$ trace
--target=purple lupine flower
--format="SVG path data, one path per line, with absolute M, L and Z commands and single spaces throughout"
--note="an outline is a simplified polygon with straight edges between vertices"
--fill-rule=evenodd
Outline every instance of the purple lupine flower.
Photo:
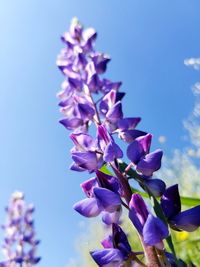
M 164 212 L 165 216 L 166 216 L 171 227 L 175 230 L 182 230 L 190 232 L 195 231 L 200 225 L 200 205 L 187 210 L 181 212 L 181 204 L 179 192 L 178 188 L 178 184 L 175 184 L 174 186 L 168 187 L 161 198 L 161 206 Z
M 96 177 L 90 179 L 81 184 L 83 190 L 87 197 L 87 198 L 82 200 L 78 202 L 74 205 L 74 209 L 82 215 L 86 217 L 95 217 L 102 213 L 102 218 L 103 222 L 109 225 L 114 222 L 118 222 L 121 214 L 121 198 L 120 196 L 121 192 L 121 188 L 117 178 L 103 173 L 99 171 L 96 172 Z
M 129 206 L 130 210 L 129 213 L 129 217 L 143 239 L 145 244 L 151 246 L 155 246 L 160 249 L 163 249 L 163 244 L 162 240 L 166 238 L 169 234 L 168 228 L 167 227 L 160 219 L 155 217 L 148 211 L 145 203 L 142 198 L 139 194 L 133 194 Z
M 36 239 L 35 234 L 34 226 L 34 222 L 32 216 L 34 209 L 34 205 L 27 205 L 24 199 L 24 194 L 20 192 L 16 192 L 12 194 L 9 205 L 6 209 L 7 215 L 6 222 L 3 226 L 5 237 L 3 247 L 3 252 L 5 256 L 5 260 L 0 263 L 0 266 L 5 267 L 11 267 L 11 266 L 15 267 L 17 263 L 21 264 L 20 267 L 24 264 L 31 267 L 36 264 L 40 261 L 40 257 L 36 256 L 37 245 L 38 245 L 40 241 Z
M 103 211 L 112 212 L 119 210 L 119 208 L 121 204 L 121 200 L 120 195 L 108 189 L 99 187 L 94 187 L 93 189 L 93 193 L 91 197 L 84 199 L 78 202 L 74 205 L 74 209 L 82 215 L 86 217 L 94 217 L 98 215 Z
M 112 227 L 112 236 L 110 236 L 101 242 L 104 248 L 104 249 L 92 251 L 90 253 L 92 257 L 97 264 L 102 267 L 111 266 L 118 267 L 123 265 L 128 259 L 131 253 L 131 248 L 125 233 L 123 231 L 120 226 L 116 225 L 118 224 L 113 224 Z
M 106 128 L 102 125 L 99 125 L 98 128 L 98 137 L 97 135 L 99 146 L 103 153 L 103 158 L 105 162 L 111 162 L 115 160 L 113 159 L 121 158 L 123 157 L 123 153 L 119 146 L 116 144 L 113 138 L 108 132 Z
M 116 143 L 113 137 L 116 132 L 119 138 L 129 143 L 127 154 L 135 168 L 143 180 L 139 181 L 140 185 L 148 192 L 150 192 L 155 196 L 161 196 L 165 188 L 165 183 L 159 179 L 152 178 L 153 173 L 160 168 L 162 155 L 162 150 L 157 150 L 150 153 L 151 140 L 152 136 L 143 131 L 135 129 L 141 118 L 124 118 L 121 101 L 125 94 L 119 91 L 122 82 L 113 82 L 107 79 L 101 78 L 101 74 L 105 72 L 110 58 L 103 53 L 95 51 L 94 44 L 97 34 L 95 30 L 91 28 L 84 30 L 81 24 L 75 19 L 72 23 L 69 32 L 63 35 L 62 39 L 66 46 L 61 52 L 56 63 L 66 78 L 62 86 L 62 92 L 58 95 L 60 99 L 60 109 L 64 116 L 61 122 L 66 128 L 73 131 L 71 138 L 75 146 L 71 151 L 74 162 L 71 167 L 72 170 L 95 172 L 97 176 L 84 182 L 81 186 L 87 197 L 73 206 L 79 213 L 87 217 L 94 217 L 101 213 L 103 221 L 107 224 L 118 223 L 113 225 L 113 231 L 112 242 L 104 242 L 104 250 L 91 252 L 92 256 L 99 266 L 112 266 L 118 267 L 127 262 L 131 249 L 117 224 L 119 223 L 122 208 L 121 203 L 125 206 L 129 203 L 131 196 L 131 189 L 125 175 L 118 169 L 118 159 L 123 157 L 123 153 L 120 147 Z M 156 246 L 160 249 L 164 248 L 162 240 L 168 236 L 168 229 L 160 220 L 149 213 L 144 203 L 135 197 L 130 203 L 130 211 L 129 215 L 141 236 L 144 244 L 148 246 Z M 105 164 L 110 164 L 118 178 L 103 173 L 98 170 Z M 96 139 L 87 134 L 89 127 L 93 122 L 97 129 Z M 123 196 L 126 201 L 126 205 L 121 199 Z M 95 97 L 100 93 L 100 98 Z
M 94 171 L 101 167 L 103 163 L 103 160 L 101 151 L 98 151 L 98 147 L 96 141 L 90 135 L 81 133 L 75 134 L 74 133 L 70 135 L 70 137 L 75 145 L 75 147 L 71 149 L 72 158 L 74 162 L 71 167 L 72 170 L 80 171 L 84 171 L 87 170 L 90 172 Z
M 153 172 L 157 171 L 161 166 L 161 161 L 163 153 L 160 149 L 157 150 L 153 152 L 149 153 L 150 149 L 151 141 L 152 137 L 149 133 L 147 135 L 136 138 L 128 147 L 127 152 L 127 156 L 136 167 L 136 171 L 146 176 L 152 176 Z

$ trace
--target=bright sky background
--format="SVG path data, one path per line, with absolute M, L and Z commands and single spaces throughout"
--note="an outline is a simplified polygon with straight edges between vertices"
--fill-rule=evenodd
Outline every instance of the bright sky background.
M 16 189 L 26 192 L 27 202 L 33 202 L 36 207 L 35 219 L 38 236 L 42 241 L 38 253 L 44 258 L 38 266 L 49 267 L 60 267 L 65 265 L 70 257 L 75 255 L 74 240 L 82 229 L 79 225 L 82 218 L 72 210 L 72 204 L 83 197 L 79 185 L 88 175 L 70 172 L 67 168 L 71 161 L 69 151 L 72 145 L 68 137 L 68 133 L 58 122 L 60 115 L 58 111 L 56 94 L 63 79 L 55 64 L 56 57 L 62 47 L 59 37 L 69 26 L 70 21 L 73 16 L 77 16 L 85 26 L 93 26 L 98 32 L 97 49 L 109 53 L 113 59 L 109 66 L 107 77 L 114 80 L 123 80 L 123 89 L 128 93 L 124 101 L 124 113 L 130 116 L 142 116 L 143 120 L 139 127 L 154 134 L 154 146 L 158 146 L 158 137 L 162 135 L 167 136 L 167 144 L 163 147 L 167 154 L 176 147 L 186 146 L 182 121 L 192 110 L 194 99 L 190 89 L 192 85 L 199 79 L 199 73 L 183 65 L 184 59 L 190 57 L 198 57 L 200 53 L 199 16 L 200 0 L 175 0 L 171 1 L 157 0 L 108 0 L 95 1 L 91 0 L 58 0 L 54 1 L 40 0 L 0 0 L 0 119 L 1 125 L 0 143 L 0 223 L 4 222 L 4 208 L 11 193 Z

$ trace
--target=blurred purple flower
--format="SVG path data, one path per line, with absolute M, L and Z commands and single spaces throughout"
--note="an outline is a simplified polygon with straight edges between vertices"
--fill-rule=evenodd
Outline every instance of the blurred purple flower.
M 9 205 L 6 209 L 7 215 L 6 222 L 3 226 L 5 237 L 3 247 L 3 252 L 5 256 L 5 261 L 0 263 L 0 266 L 9 267 L 14 266 L 18 263 L 22 265 L 19 266 L 25 265 L 30 267 L 36 264 L 40 261 L 40 257 L 36 256 L 37 245 L 38 245 L 40 241 L 36 239 L 35 234 L 34 226 L 34 222 L 32 216 L 34 209 L 33 205 L 26 205 L 24 198 L 24 194 L 20 192 L 16 192 L 12 194 Z

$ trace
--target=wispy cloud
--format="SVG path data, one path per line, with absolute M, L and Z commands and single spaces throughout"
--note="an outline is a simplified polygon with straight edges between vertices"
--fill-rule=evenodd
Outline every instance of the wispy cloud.
M 193 67 L 194 69 L 199 70 L 200 68 L 200 58 L 188 58 L 184 60 L 184 64 L 187 66 Z
M 199 195 L 200 189 L 200 166 L 199 162 L 200 154 L 200 82 L 196 82 L 192 87 L 192 91 L 195 97 L 195 101 L 193 109 L 188 118 L 183 121 L 183 125 L 187 132 L 187 136 L 189 140 L 189 145 L 180 149 L 175 149 L 170 157 L 168 156 L 164 157 L 164 162 L 162 170 L 161 169 L 160 174 L 164 178 L 168 180 L 170 184 L 179 182 L 181 193 L 188 196 L 195 195 Z M 191 66 L 195 69 L 200 70 L 200 58 L 192 58 L 183 60 L 186 66 Z

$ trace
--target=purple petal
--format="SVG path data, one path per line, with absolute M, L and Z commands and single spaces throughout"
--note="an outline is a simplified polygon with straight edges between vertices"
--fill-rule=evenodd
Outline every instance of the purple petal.
M 100 111 L 103 115 L 107 115 L 106 114 L 111 107 L 116 103 L 116 97 L 117 93 L 116 90 L 112 90 L 110 91 L 105 95 L 100 103 L 99 107 Z
M 173 218 L 176 215 L 181 211 L 181 205 L 179 192 L 178 188 L 178 184 L 176 184 L 172 186 L 167 188 L 164 193 L 162 197 L 161 198 L 161 206 L 166 217 L 169 219 Z
M 106 174 L 98 170 L 96 171 L 97 179 L 98 181 L 100 186 L 104 188 L 106 188 L 116 193 L 121 193 L 121 186 L 117 178 L 113 176 Z
M 142 224 L 143 226 L 146 221 L 148 217 L 149 213 L 147 209 L 147 207 L 144 201 L 140 195 L 138 194 L 133 194 L 131 200 L 129 204 L 130 209 L 130 213 L 133 209 L 134 213 L 132 214 L 135 216 L 134 214 L 135 212 L 137 216 L 141 224 Z M 128 214 L 131 215 L 131 214 L 132 213 Z
M 96 29 L 90 28 L 86 29 L 83 33 L 83 41 L 84 39 L 83 45 L 85 50 L 91 50 L 92 48 L 92 44 L 95 40 L 97 36 L 97 34 L 95 30 Z
M 80 39 L 82 34 L 83 27 L 80 23 L 77 18 L 73 18 L 71 22 L 70 29 L 69 31 L 72 37 L 76 39 Z
M 145 224 L 143 228 L 143 235 L 144 243 L 150 246 L 153 246 L 159 243 L 169 235 L 169 232 L 167 227 L 160 219 L 153 216 L 150 213 Z
M 111 162 L 115 160 L 113 159 L 121 158 L 123 157 L 123 153 L 119 146 L 113 141 L 111 141 L 105 148 L 103 157 L 104 161 L 109 162 Z
M 103 92 L 105 94 L 112 90 L 118 91 L 118 90 L 120 87 L 122 83 L 123 82 L 111 82 L 111 81 L 107 79 L 103 79 L 102 84 L 102 89 L 101 89 Z
M 141 136 L 136 139 L 137 141 L 138 142 L 139 142 L 143 149 L 146 155 L 147 154 L 148 154 L 150 150 L 151 143 L 152 137 L 152 135 L 148 133 L 149 134 L 144 135 L 146 136 Z
M 123 131 L 119 133 L 119 137 L 126 142 L 129 143 L 133 142 L 137 137 L 142 136 L 147 134 L 148 133 L 139 130 L 133 129 L 135 130 L 129 130 Z
M 84 120 L 86 119 L 91 120 L 95 114 L 95 112 L 93 108 L 88 104 L 83 104 L 79 103 L 78 105 L 78 109 L 80 113 L 82 119 Z
M 145 154 L 145 153 L 141 144 L 135 140 L 136 141 L 134 141 L 128 146 L 127 151 L 127 156 L 134 164 L 138 164 L 139 160 L 140 162 L 141 156 L 142 158 Z
M 120 119 L 123 117 L 122 106 L 121 102 L 119 100 L 113 107 L 109 109 L 106 115 L 106 119 L 107 118 L 109 122 L 114 123 L 115 123 Z
M 99 162 L 97 160 L 96 153 L 94 152 L 88 151 L 86 152 L 73 152 L 72 154 L 72 158 L 76 164 L 82 168 L 90 171 L 94 171 L 94 170 L 98 169 L 99 165 Z
M 87 197 L 92 197 L 93 195 L 93 188 L 97 186 L 98 186 L 97 180 L 96 177 L 94 178 L 92 178 L 86 181 L 85 181 L 80 185 Z
M 107 67 L 107 63 L 110 61 L 110 57 L 108 55 L 101 53 L 94 53 L 96 54 L 92 55 L 92 59 L 94 63 L 95 67 L 96 70 L 98 74 L 101 74 L 105 72 Z
M 121 199 L 119 195 L 109 190 L 104 188 L 99 188 L 97 187 L 93 189 L 93 191 L 94 195 L 104 209 L 109 212 L 113 212 L 117 210 L 121 204 Z
M 79 118 L 74 118 L 70 119 L 64 118 L 66 119 L 62 119 L 59 121 L 63 126 L 69 130 L 72 130 L 77 128 L 82 125 L 83 125 L 83 120 Z
M 120 206 L 119 209 L 111 213 L 112 212 L 103 212 L 102 215 L 102 220 L 105 224 L 110 225 L 114 223 L 118 224 L 119 222 L 120 217 L 122 213 L 122 210 Z
M 126 93 L 125 92 L 121 92 L 117 91 L 116 95 L 116 99 L 115 102 L 121 101 L 125 95 Z
M 95 67 L 93 62 L 89 62 L 86 67 L 87 77 L 87 84 L 88 86 L 90 91 L 93 92 L 97 92 L 99 88 L 100 84 L 100 82 L 98 76 L 96 72 Z
M 80 79 L 76 78 L 69 77 L 68 80 L 69 83 L 71 87 L 79 91 L 82 89 L 82 81 Z
M 99 204 L 97 199 L 93 198 L 86 198 L 88 199 L 84 199 L 76 203 L 73 207 L 77 212 L 86 217 L 94 217 L 98 216 L 103 209 L 101 205 Z
M 161 161 L 163 153 L 160 149 L 157 150 L 151 153 L 146 155 L 144 159 L 142 159 L 138 162 L 136 170 L 146 176 L 150 176 L 161 167 Z
M 113 239 L 111 235 L 109 235 L 109 236 L 105 238 L 105 239 L 101 241 L 101 243 L 104 248 L 113 248 Z
M 72 163 L 70 167 L 70 170 L 77 171 L 77 172 L 81 172 L 85 171 L 85 169 L 80 167 L 80 166 L 75 163 Z
M 94 139 L 90 135 L 82 133 L 77 133 L 79 134 L 72 133 L 70 136 L 71 139 L 77 148 L 81 150 L 89 150 L 89 149 L 94 147 L 94 143 L 95 143 Z
M 195 231 L 200 225 L 200 206 L 196 206 L 196 207 L 189 209 L 185 211 L 179 213 L 179 214 L 172 218 L 172 219 L 170 222 L 175 228 L 190 232 Z
M 91 255 L 95 262 L 101 267 L 103 267 L 105 264 L 106 266 L 107 267 L 119 267 L 119 265 L 123 260 L 123 256 L 119 249 L 109 248 L 111 249 L 103 249 L 90 252 Z M 110 264 L 110 265 L 107 264 L 111 263 Z
M 113 243 L 123 254 L 124 259 L 127 259 L 130 252 L 131 252 L 131 248 L 126 235 L 122 229 L 118 224 L 113 223 L 112 227 L 113 233 Z
M 162 180 L 158 179 L 148 179 L 144 181 L 144 182 L 147 187 L 152 193 L 155 197 L 159 197 L 162 196 L 165 191 L 166 185 Z
M 108 144 L 111 140 L 111 137 L 106 128 L 104 125 L 98 125 L 97 131 L 97 135 L 99 139 L 104 141 L 106 143 L 104 144 Z
M 137 117 L 139 118 L 124 118 L 120 120 L 119 120 L 118 124 L 118 128 L 122 131 L 132 129 L 134 129 L 141 120 L 141 118 Z

